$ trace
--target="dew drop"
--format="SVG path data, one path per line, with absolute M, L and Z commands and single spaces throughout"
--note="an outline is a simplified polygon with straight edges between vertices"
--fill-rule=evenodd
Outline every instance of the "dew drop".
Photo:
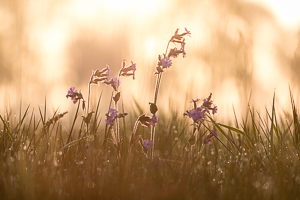
M 259 181 L 255 181 L 253 184 L 253 185 L 255 188 L 259 188 L 260 186 L 260 182 Z
M 268 183 L 270 182 L 266 182 L 263 186 L 263 189 L 267 190 L 268 189 L 270 184 Z
M 81 161 L 76 162 L 77 165 L 81 165 L 85 162 Z

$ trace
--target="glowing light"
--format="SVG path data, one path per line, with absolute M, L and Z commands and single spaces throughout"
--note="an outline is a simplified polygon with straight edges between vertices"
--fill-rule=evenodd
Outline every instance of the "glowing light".
M 150 14 L 158 10 L 162 3 L 160 1 L 156 0 L 147 1 L 135 0 L 126 0 L 128 1 L 120 0 L 109 0 L 105 1 L 100 1 L 109 11 L 121 14 L 128 13 L 132 13 L 141 14 L 145 15 Z
M 257 2 L 264 5 L 270 9 L 275 15 L 279 22 L 283 24 L 285 26 L 299 26 L 300 24 L 300 14 L 299 10 L 300 6 L 300 1 L 290 0 L 285 1 L 277 0 L 262 0 L 264 1 L 258 0 L 249 0 L 252 1 Z
M 156 40 L 153 38 L 148 38 L 145 43 L 145 51 L 146 55 L 148 58 L 152 58 L 156 56 L 155 55 L 158 53 L 155 51 L 156 47 Z

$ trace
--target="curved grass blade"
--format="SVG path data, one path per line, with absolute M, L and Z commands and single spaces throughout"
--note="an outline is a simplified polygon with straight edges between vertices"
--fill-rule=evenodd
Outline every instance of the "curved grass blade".
M 6 128 L 8 135 L 12 141 L 14 139 L 12 134 L 9 128 L 5 122 L 1 115 L 0 116 L 0 117 L 3 123 L 5 128 Z
M 73 141 L 65 145 L 61 150 L 63 150 L 64 149 L 75 145 L 88 138 L 90 137 L 88 136 L 84 136 L 86 137 L 83 137 L 79 139 Z
M 244 132 L 236 128 L 226 125 L 219 123 L 217 123 L 218 125 L 226 128 L 230 130 L 240 134 L 243 135 L 244 135 Z

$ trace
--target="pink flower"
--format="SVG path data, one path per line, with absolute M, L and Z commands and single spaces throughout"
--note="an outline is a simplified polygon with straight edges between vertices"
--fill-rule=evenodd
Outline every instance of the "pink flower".
M 144 148 L 148 150 L 148 149 L 152 148 L 153 144 L 153 141 L 151 140 L 146 139 L 145 141 L 144 139 L 143 146 Z
M 170 57 L 177 58 L 180 53 L 182 53 L 182 50 L 178 50 L 176 47 L 172 49 L 171 48 L 169 53 L 168 56 Z
M 114 109 L 109 109 L 107 114 L 106 112 L 106 118 L 105 120 L 107 125 L 111 125 L 115 124 L 115 120 L 118 114 L 118 111 Z
M 90 79 L 90 83 L 93 84 L 98 84 L 100 82 L 107 81 L 109 77 L 110 69 L 108 65 L 106 65 L 106 67 L 101 70 L 98 69 L 92 73 L 92 75 Z
M 162 59 L 161 60 L 161 64 L 163 67 L 164 68 L 169 68 L 172 64 L 172 60 L 171 62 L 170 57 L 166 57 Z
M 152 117 L 151 117 L 144 114 L 142 115 L 141 115 L 138 119 L 140 123 L 144 126 L 148 127 L 152 126 L 155 127 L 155 125 L 158 121 L 158 120 L 155 114 L 154 113 Z
M 131 61 L 131 65 L 127 67 L 125 67 L 126 63 L 126 60 L 123 60 L 122 66 L 123 64 L 122 68 L 119 73 L 119 76 L 133 76 L 133 79 L 135 79 L 136 64 Z
M 120 82 L 118 78 L 116 77 L 112 77 L 108 82 L 107 80 L 103 82 L 106 83 L 104 84 L 111 85 L 115 91 L 117 91 L 120 84 Z
M 83 97 L 81 93 L 76 90 L 75 91 L 75 87 L 71 87 L 68 91 L 67 96 L 66 94 L 67 99 L 69 96 L 75 105 L 76 104 L 78 100 L 83 99 Z
M 203 100 L 203 105 L 201 107 L 206 110 L 206 112 L 210 113 L 209 110 L 212 110 L 212 114 L 218 113 L 217 112 L 217 106 L 213 104 L 213 101 L 211 99 L 212 93 L 210 93 L 209 97 Z M 213 106 L 215 107 L 212 107 Z
M 188 111 L 187 110 L 187 115 L 191 118 L 196 122 L 203 122 L 205 118 L 206 117 L 204 113 L 202 112 L 200 107 L 197 108 L 193 109 L 192 109 Z
M 151 126 L 155 127 L 155 125 L 158 121 L 158 120 L 155 114 L 154 113 L 151 119 L 150 124 Z
M 214 106 L 213 110 L 212 111 L 213 114 L 216 114 L 217 112 L 217 106 Z
M 189 36 L 191 36 L 191 32 L 186 29 L 188 28 L 185 28 L 185 34 Z

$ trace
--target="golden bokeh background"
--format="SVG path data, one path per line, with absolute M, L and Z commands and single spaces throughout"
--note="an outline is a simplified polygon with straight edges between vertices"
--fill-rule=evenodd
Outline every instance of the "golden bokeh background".
M 290 109 L 289 88 L 290 85 L 299 106 L 300 60 L 300 48 L 299 44 L 300 17 L 291 0 L 284 3 L 266 0 L 262 3 L 254 0 L 191 0 L 187 1 L 169 0 L 134 1 L 100 0 L 81 1 L 77 0 L 56 0 L 34 1 L 0 0 L 0 112 L 4 113 L 6 108 L 18 109 L 21 98 L 24 105 L 43 106 L 45 97 L 47 98 L 47 106 L 55 111 L 59 106 L 61 111 L 75 109 L 71 101 L 66 99 L 67 90 L 73 85 L 87 97 L 87 86 L 92 70 L 101 69 L 107 64 L 113 69 L 112 75 L 117 75 L 123 59 L 137 63 L 136 81 L 126 77 L 121 80 L 121 92 L 127 113 L 134 109 L 134 98 L 147 111 L 149 104 L 153 99 L 155 80 L 154 74 L 158 55 L 164 53 L 168 41 L 178 27 L 182 32 L 186 26 L 193 34 L 186 39 L 186 58 L 175 58 L 172 65 L 163 76 L 158 105 L 161 111 L 167 113 L 171 110 L 176 110 L 179 114 L 188 109 L 188 101 L 193 98 L 205 98 L 212 92 L 213 98 L 219 109 L 218 117 L 229 120 L 233 117 L 232 104 L 238 113 L 242 113 L 247 106 L 249 96 L 252 90 L 251 104 L 260 109 L 272 104 L 273 93 L 276 89 L 277 102 L 280 109 Z M 106 112 L 112 88 L 105 86 L 93 86 L 92 91 L 92 103 L 96 103 L 100 90 L 104 91 L 101 105 Z

